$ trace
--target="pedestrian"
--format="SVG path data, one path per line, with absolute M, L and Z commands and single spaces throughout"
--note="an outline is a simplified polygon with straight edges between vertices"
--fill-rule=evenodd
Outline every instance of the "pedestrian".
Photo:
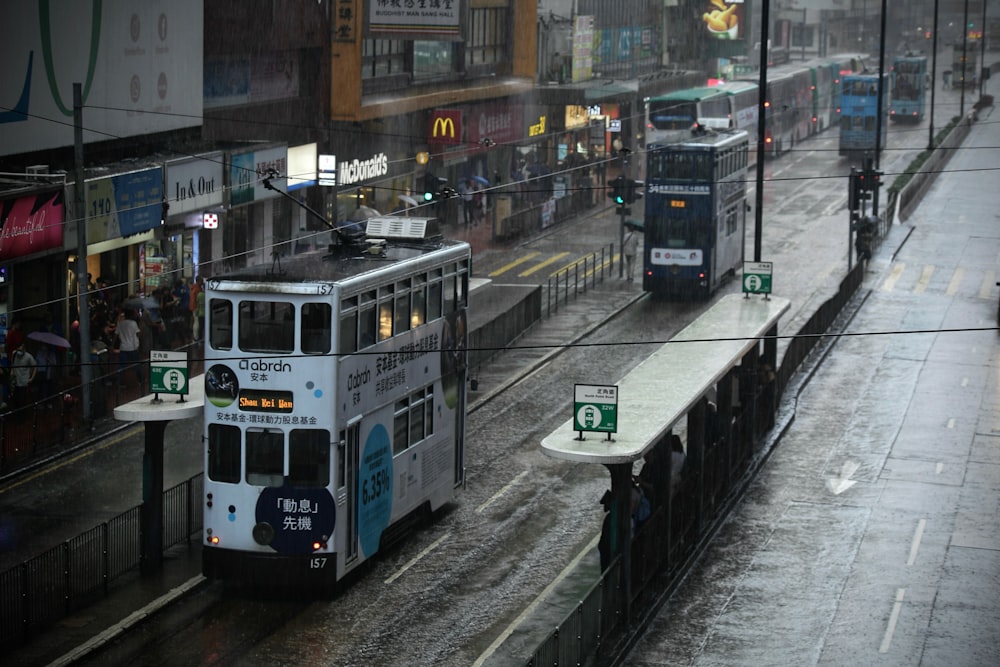
M 20 320 L 14 319 L 11 324 L 6 334 L 6 338 L 5 342 L 7 353 L 8 361 L 12 360 L 14 354 L 18 348 L 25 339 L 21 326 Z
M 951 70 L 944 70 L 942 74 L 943 78 L 943 89 L 951 89 L 951 76 L 952 74 Z
M 15 410 L 24 406 L 30 401 L 30 390 L 37 371 L 35 358 L 25 349 L 23 340 L 14 351 L 11 362 L 12 382 L 12 405 Z
M 191 280 L 190 287 L 189 309 L 190 313 L 189 322 L 191 329 L 192 340 L 196 341 L 200 339 L 199 330 L 199 319 L 197 313 L 197 301 L 198 295 L 202 290 L 202 285 L 203 279 L 200 277 Z
M 199 290 L 196 296 L 196 307 L 195 314 L 197 322 L 196 333 L 196 339 L 199 341 L 203 340 L 205 328 L 205 312 L 206 296 L 203 278 L 199 276 L 198 279 Z
M 140 329 L 135 312 L 130 309 L 120 314 L 116 329 L 117 352 L 119 357 L 119 380 L 122 381 L 124 371 L 130 366 L 134 366 L 138 385 L 141 390 L 144 386 L 144 379 L 143 366 L 139 361 L 140 339 Z
M 474 187 L 472 180 L 468 179 L 461 184 L 459 188 L 461 198 L 463 203 L 464 221 L 466 228 L 473 223 L 475 214 Z
M 48 345 L 44 344 L 39 347 L 36 356 L 37 367 L 36 374 L 39 398 L 48 401 L 55 393 L 55 376 L 58 365 L 58 357 L 54 348 Z
M 625 257 L 626 267 L 626 278 L 629 283 L 633 282 L 634 276 L 634 271 L 638 246 L 638 234 L 633 226 L 629 226 L 623 242 L 623 253 Z

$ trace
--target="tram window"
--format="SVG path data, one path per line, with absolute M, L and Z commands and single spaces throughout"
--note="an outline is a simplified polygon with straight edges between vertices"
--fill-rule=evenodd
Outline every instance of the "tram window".
M 681 248 L 686 247 L 689 243 L 687 221 L 682 219 L 668 219 L 667 224 L 667 234 L 666 245 L 670 248 Z
M 395 407 L 393 444 L 393 453 L 397 454 L 405 450 L 409 445 L 408 437 L 409 435 L 409 408 L 407 398 L 396 402 Z
M 393 327 L 393 300 L 383 300 L 378 305 L 378 341 L 383 341 L 389 338 L 393 335 L 392 327 Z
M 434 433 L 434 394 L 433 387 L 429 387 L 426 392 L 426 396 L 423 407 L 424 407 L 424 427 L 425 437 Z
M 212 298 L 210 305 L 210 329 L 209 340 L 213 349 L 219 349 L 228 350 L 232 349 L 233 337 L 233 311 L 232 304 L 229 300 Z
M 239 346 L 241 350 L 255 352 L 274 352 L 289 353 L 294 350 L 294 306 L 288 302 L 254 301 L 241 301 L 239 307 Z
M 249 429 L 246 433 L 246 480 L 249 485 L 280 487 L 283 483 L 283 434 L 279 431 L 267 429 Z
M 414 285 L 411 294 L 411 303 L 410 328 L 417 328 L 426 322 L 426 278 L 423 276 L 419 276 L 414 279 Z
M 425 437 L 424 428 L 424 410 L 422 401 L 414 401 L 414 404 L 411 405 L 409 419 L 409 443 L 415 443 L 421 441 Z
M 443 311 L 446 315 L 455 311 L 456 309 L 456 298 L 457 292 L 456 281 L 456 277 L 453 273 L 444 278 L 444 309 Z
M 295 429 L 289 433 L 289 481 L 294 486 L 327 487 L 330 481 L 330 432 L 322 429 Z
M 338 353 L 346 355 L 358 351 L 357 338 L 358 312 L 353 310 L 342 314 L 340 319 L 339 338 Z
M 840 124 L 840 129 L 843 131 L 849 131 L 851 128 L 851 116 L 845 115 L 841 117 Z
M 427 291 L 427 311 L 426 316 L 428 321 L 432 321 L 438 319 L 442 316 L 442 302 L 443 296 L 442 292 L 443 282 L 439 279 L 429 283 Z
M 870 132 L 875 132 L 876 120 L 874 116 L 866 116 L 864 120 L 865 126 L 865 131 Z
M 695 157 L 694 179 L 701 181 L 709 181 L 712 177 L 712 163 L 711 156 L 706 154 L 700 154 Z
M 394 335 L 407 331 L 410 327 L 410 280 L 398 282 L 396 286 L 396 294 L 394 306 L 394 318 L 393 331 Z
M 235 426 L 216 424 L 210 424 L 208 430 L 208 475 L 211 480 L 228 483 L 238 483 L 240 479 L 240 429 Z
M 310 354 L 325 354 L 331 351 L 331 327 L 332 307 L 326 303 L 305 303 L 301 309 L 302 326 L 301 341 L 301 348 L 303 353 Z
M 712 219 L 698 219 L 693 222 L 692 227 L 693 243 L 694 247 L 699 248 L 708 247 L 710 243 L 712 228 Z
M 375 344 L 378 330 L 376 312 L 376 294 L 373 290 L 363 294 L 359 314 L 358 341 L 358 348 L 359 350 Z

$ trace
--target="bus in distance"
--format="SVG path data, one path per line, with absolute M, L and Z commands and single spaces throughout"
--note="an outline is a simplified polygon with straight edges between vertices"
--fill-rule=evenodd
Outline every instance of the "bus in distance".
M 892 121 L 917 123 L 923 120 L 927 88 L 927 79 L 928 73 L 926 56 L 899 56 L 894 59 L 889 78 L 890 82 L 891 100 L 889 107 L 889 117 Z
M 729 130 L 690 137 L 681 143 L 649 146 L 647 154 L 643 263 L 643 289 L 658 297 L 690 299 L 707 299 L 722 283 L 742 266 L 744 252 L 749 134 L 743 130 Z

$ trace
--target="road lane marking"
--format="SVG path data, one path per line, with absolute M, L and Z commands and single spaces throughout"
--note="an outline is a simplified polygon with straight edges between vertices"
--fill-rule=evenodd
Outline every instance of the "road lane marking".
M 599 532 L 591 541 L 527 607 L 507 627 L 477 659 L 471 667 L 481 667 L 485 662 L 538 606 L 542 603 L 555 587 L 572 572 L 573 572 L 581 560 L 595 549 L 600 538 Z
M 390 584 L 437 547 L 448 538 L 450 537 L 450 532 L 443 535 L 419 553 L 398 571 L 384 581 L 385 584 Z
M 898 589 L 886 632 L 879 650 L 880 653 L 887 653 L 889 649 L 894 631 L 901 611 L 902 602 L 905 594 L 905 588 Z
M 882 290 L 888 292 L 893 290 L 906 267 L 905 263 L 898 263 L 893 268 L 889 276 L 883 284 Z
M 985 299 L 991 299 L 993 295 L 993 291 L 996 284 L 995 271 L 991 270 L 985 271 L 985 273 L 979 289 L 979 297 Z
M 950 418 L 947 423 L 946 427 L 950 429 L 954 429 L 955 425 L 955 420 L 954 418 Z
M 522 257 L 499 268 L 488 274 L 490 278 L 496 277 L 540 255 L 540 251 L 533 251 Z
M 520 473 L 491 497 L 474 510 L 476 513 L 480 513 L 490 505 L 510 490 L 515 485 L 529 473 L 525 470 Z
M 942 470 L 943 472 L 944 464 L 940 462 L 936 464 L 936 469 L 935 467 L 936 474 L 941 474 Z
M 922 270 L 916 286 L 914 289 L 914 293 L 923 293 L 926 289 L 930 281 L 935 269 L 934 265 L 926 265 Z
M 525 271 L 520 273 L 518 277 L 526 277 L 560 260 L 570 254 L 569 252 L 561 252 Z
M 964 268 L 958 267 L 953 274 L 952 278 L 947 288 L 946 293 L 949 296 L 953 296 L 956 294 L 961 283 L 964 278 Z
M 926 519 L 922 518 L 918 521 L 917 528 L 911 542 L 911 546 L 908 560 L 907 561 L 907 566 L 912 566 L 915 562 L 924 530 L 926 525 Z

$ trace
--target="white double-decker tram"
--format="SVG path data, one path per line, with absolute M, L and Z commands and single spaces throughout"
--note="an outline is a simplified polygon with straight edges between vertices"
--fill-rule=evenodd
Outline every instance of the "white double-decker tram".
M 209 279 L 206 294 L 207 331 L 206 335 L 203 571 L 207 577 L 273 585 L 330 585 L 375 554 L 407 517 L 440 508 L 464 481 L 464 418 L 466 407 L 466 313 L 471 254 L 469 244 L 438 239 L 374 245 L 363 252 L 299 256 L 275 265 L 242 270 Z

